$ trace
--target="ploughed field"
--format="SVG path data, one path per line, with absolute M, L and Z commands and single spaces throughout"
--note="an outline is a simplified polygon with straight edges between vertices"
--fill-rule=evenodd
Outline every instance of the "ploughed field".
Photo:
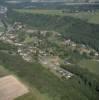
M 27 93 L 28 91 L 28 89 L 19 81 L 13 76 L 11 75 L 7 75 L 9 76 L 1 77 L 0 80 L 0 100 L 14 100 L 14 99 Z

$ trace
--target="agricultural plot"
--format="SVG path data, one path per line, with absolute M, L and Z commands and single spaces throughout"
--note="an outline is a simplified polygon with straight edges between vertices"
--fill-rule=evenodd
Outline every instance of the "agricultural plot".
M 93 12 L 88 11 L 90 12 L 72 12 L 68 13 L 70 12 L 65 12 L 62 10 L 51 10 L 37 9 L 20 9 L 16 10 L 18 9 L 14 10 L 17 11 L 21 13 L 26 13 L 39 14 L 51 15 L 55 16 L 53 15 L 65 16 L 69 16 L 80 19 L 84 20 L 90 23 L 99 24 L 99 11 Z
M 28 89 L 20 82 L 13 76 L 9 75 L 10 76 L 7 76 L 0 78 L 0 100 L 13 100 L 18 97 L 27 93 L 28 93 Z
M 97 24 L 99 24 L 99 11 L 95 11 L 97 12 L 85 12 L 73 13 L 69 14 L 69 16 L 73 16 L 72 17 L 81 19 L 86 21 L 90 23 Z
M 18 9 L 14 10 L 17 11 L 21 13 L 30 13 L 37 14 L 41 14 L 54 15 L 64 15 L 62 12 L 62 10 L 50 10 L 40 9 L 42 10 L 38 9 L 33 10 L 35 9 L 24 9 L 16 10 Z

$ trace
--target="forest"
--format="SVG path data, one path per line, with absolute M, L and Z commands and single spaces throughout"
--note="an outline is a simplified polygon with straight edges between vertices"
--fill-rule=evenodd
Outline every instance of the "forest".
M 14 23 L 16 21 L 21 22 L 30 26 L 31 26 L 36 29 L 51 30 L 52 30 L 56 31 L 60 33 L 66 38 L 70 38 L 74 41 L 80 43 L 86 44 L 94 48 L 98 51 L 99 51 L 99 25 L 97 24 L 92 24 L 80 19 L 74 18 L 67 16 L 50 15 L 36 14 L 22 13 L 10 10 L 8 13 L 8 20 L 10 23 Z

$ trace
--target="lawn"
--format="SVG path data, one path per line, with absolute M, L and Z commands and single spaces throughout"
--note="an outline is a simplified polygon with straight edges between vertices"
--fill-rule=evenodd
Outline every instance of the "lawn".
M 99 75 L 99 61 L 91 60 L 82 60 L 82 62 L 81 60 L 79 64 L 80 66 L 80 67 L 88 69 L 89 71 L 95 74 Z

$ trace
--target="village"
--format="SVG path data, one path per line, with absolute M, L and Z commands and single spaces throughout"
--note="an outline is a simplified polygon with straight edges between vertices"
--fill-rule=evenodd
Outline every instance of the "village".
M 67 59 L 64 55 L 65 52 L 68 51 L 72 51 L 69 54 L 75 51 L 76 51 L 81 55 L 85 54 L 89 57 L 97 59 L 99 58 L 99 53 L 97 52 L 93 49 L 83 44 L 78 44 L 74 42 L 70 39 L 65 39 L 61 38 L 61 34 L 57 32 L 53 31 L 39 30 L 35 30 L 31 28 L 28 28 L 28 26 L 23 24 L 24 23 L 18 22 L 16 22 L 12 25 L 8 25 L 7 30 L 5 31 L 1 31 L 0 34 L 0 41 L 6 42 L 10 44 L 15 45 L 17 48 L 17 52 L 24 60 L 28 62 L 32 62 L 37 61 L 42 64 L 42 66 L 50 71 L 58 77 L 68 79 L 75 75 L 74 74 L 60 67 L 61 64 L 69 65 L 73 65 L 75 63 L 68 61 L 68 56 Z M 0 7 L 0 15 L 2 20 L 2 16 L 6 17 L 7 8 L 5 7 Z M 0 22 L 0 26 L 4 28 L 2 21 Z M 57 50 L 60 49 L 61 49 L 61 52 Z M 54 47 L 53 45 L 54 43 Z
M 59 56 L 57 55 L 61 52 L 56 53 L 54 52 L 58 49 L 57 46 L 55 51 L 55 48 L 51 45 L 50 41 L 60 46 L 58 47 L 64 49 L 65 46 L 66 51 L 69 47 L 69 50 L 74 51 L 76 50 L 81 55 L 86 54 L 86 55 L 91 57 L 92 58 L 98 59 L 99 57 L 99 53 L 97 52 L 93 49 L 83 44 L 78 44 L 74 42 L 70 39 L 59 39 L 61 38 L 61 34 L 58 33 L 53 31 L 38 30 L 28 29 L 26 25 L 24 25 L 20 22 L 15 22 L 13 26 L 9 28 L 8 29 L 6 32 L 1 34 L 0 37 L 0 41 L 3 41 L 16 46 L 18 48 L 17 52 L 25 61 L 29 62 L 38 61 L 47 69 L 57 76 L 57 77 L 62 78 L 68 79 L 75 75 L 74 74 L 60 67 L 61 64 L 71 65 L 74 63 L 72 63 L 67 60 L 66 59 L 68 58 L 63 59 Z M 20 40 L 20 38 L 23 38 L 23 37 L 25 38 Z M 22 34 L 20 33 L 24 33 L 24 35 Z M 63 54 L 64 56 L 64 52 L 62 52 Z
M 98 26 L 99 28 L 98 15 L 99 3 L 95 1 L 91 3 L 92 0 L 82 0 L 84 2 L 89 2 L 87 3 L 80 3 L 81 0 L 77 0 L 78 1 L 72 0 L 31 0 L 0 0 L 0 100 L 88 100 L 92 99 L 93 100 L 98 100 L 99 96 L 98 94 L 99 92 L 99 45 L 98 47 L 99 41 L 99 31 Z

